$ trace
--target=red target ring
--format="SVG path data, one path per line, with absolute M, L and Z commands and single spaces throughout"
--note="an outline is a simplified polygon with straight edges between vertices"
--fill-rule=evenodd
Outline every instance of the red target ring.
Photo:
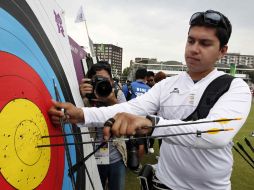
M 42 113 L 47 124 L 49 135 L 52 135 L 61 133 L 61 130 L 53 127 L 49 119 L 47 112 L 51 105 L 51 97 L 49 91 L 46 87 L 41 79 L 34 69 L 32 68 L 25 62 L 14 55 L 4 52 L 0 52 L 0 95 L 1 93 L 0 102 L 0 114 L 4 107 L 11 101 L 18 99 L 26 99 L 32 102 L 39 108 Z M 35 188 L 38 189 L 44 190 L 47 189 L 62 189 L 63 180 L 64 172 L 64 147 L 55 147 L 51 148 L 50 161 L 49 167 L 46 176 L 40 184 Z M 0 171 L 0 179 L 1 189 L 10 190 L 15 188 L 10 184 L 6 180 L 1 174 L 1 168 Z M 55 139 L 50 139 L 50 143 L 63 143 L 63 138 L 53 138 Z

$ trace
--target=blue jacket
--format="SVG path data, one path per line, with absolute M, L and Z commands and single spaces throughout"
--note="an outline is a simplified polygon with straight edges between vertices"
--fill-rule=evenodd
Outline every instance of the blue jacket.
M 150 88 L 149 86 L 145 84 L 142 80 L 137 80 L 133 82 L 132 82 L 129 88 L 128 88 L 127 84 L 123 85 L 123 88 L 122 89 L 125 96 L 128 101 L 128 93 L 130 93 L 131 94 L 130 99 L 136 98 L 136 97 L 141 95 L 147 92 Z

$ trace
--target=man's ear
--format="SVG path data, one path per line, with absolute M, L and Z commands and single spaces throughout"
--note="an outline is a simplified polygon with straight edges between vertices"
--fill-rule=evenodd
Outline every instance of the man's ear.
M 218 61 L 220 59 L 227 53 L 228 47 L 226 44 L 225 46 L 223 46 L 220 50 L 220 56 L 219 54 Z

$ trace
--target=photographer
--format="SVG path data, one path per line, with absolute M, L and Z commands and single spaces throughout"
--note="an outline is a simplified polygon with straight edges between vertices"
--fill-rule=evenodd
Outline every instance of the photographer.
M 92 65 L 87 74 L 87 78 L 82 79 L 82 83 L 80 86 L 80 92 L 84 102 L 85 106 L 94 107 L 99 107 L 112 105 L 126 101 L 125 97 L 121 90 L 115 88 L 112 78 L 110 65 L 106 62 L 101 61 L 96 64 Z M 105 189 L 107 185 L 109 190 L 123 190 L 125 185 L 125 176 L 126 164 L 127 156 L 125 143 L 122 141 L 117 141 L 119 142 L 109 143 L 107 147 L 103 149 L 105 152 L 106 148 L 108 151 L 108 163 L 104 161 L 98 162 L 99 158 L 97 158 L 98 168 L 99 173 L 101 180 L 103 188 Z M 92 127 L 96 127 L 97 131 L 96 137 L 98 140 L 103 139 L 103 124 L 92 124 L 91 128 Z M 108 181 L 108 184 L 105 182 Z M 105 156 L 103 159 L 105 160 Z

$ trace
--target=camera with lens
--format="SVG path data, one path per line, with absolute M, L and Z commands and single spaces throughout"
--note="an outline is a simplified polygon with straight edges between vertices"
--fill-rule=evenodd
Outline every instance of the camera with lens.
M 93 87 L 94 90 L 99 97 L 108 97 L 112 91 L 112 86 L 109 79 L 101 76 L 96 76 L 91 79 L 90 83 Z M 86 94 L 86 97 L 89 99 L 95 99 L 96 97 L 94 93 L 90 94 Z

